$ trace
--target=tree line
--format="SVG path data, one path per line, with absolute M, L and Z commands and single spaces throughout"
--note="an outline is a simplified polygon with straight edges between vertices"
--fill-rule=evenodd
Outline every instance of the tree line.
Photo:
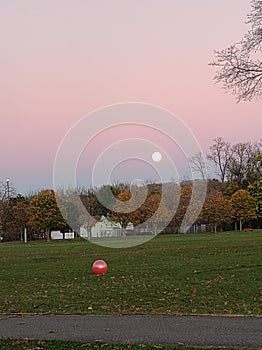
M 189 206 L 193 214 L 196 203 L 191 202 L 193 187 L 192 181 L 184 181 L 180 184 L 168 183 L 149 183 L 145 185 L 147 194 L 140 206 L 136 202 L 142 192 L 143 188 L 134 186 L 131 190 L 130 184 L 118 183 L 111 185 L 105 185 L 99 188 L 80 189 L 76 191 L 82 203 L 93 219 L 88 220 L 84 218 L 79 207 L 70 201 L 66 201 L 58 208 L 56 195 L 53 190 L 46 189 L 27 196 L 16 195 L 12 185 L 8 182 L 8 190 L 5 183 L 0 183 L 0 231 L 3 240 L 14 240 L 23 239 L 24 230 L 26 227 L 29 239 L 37 239 L 41 238 L 50 239 L 50 232 L 54 229 L 59 229 L 63 232 L 70 230 L 78 232 L 81 225 L 89 229 L 102 215 L 107 216 L 112 220 L 121 223 L 124 229 L 130 221 L 136 226 L 142 224 L 150 219 L 151 230 L 160 230 L 166 221 L 170 222 L 163 232 L 176 233 L 181 232 L 181 225 Z M 207 158 L 216 168 L 217 179 L 207 179 L 207 194 L 200 213 L 194 221 L 194 228 L 195 232 L 201 231 L 204 225 L 208 231 L 214 232 L 223 230 L 238 229 L 242 230 L 244 226 L 261 227 L 262 221 L 262 142 L 253 143 L 247 142 L 232 145 L 220 137 L 214 140 Z M 196 156 L 193 160 L 194 165 L 193 170 L 201 173 L 204 160 Z M 174 197 L 178 201 L 176 210 L 170 218 L 170 204 Z M 130 208 L 128 212 L 121 210 L 122 203 Z M 194 181 L 203 181 L 201 175 L 199 179 Z M 104 198 L 103 203 L 98 200 L 102 197 Z M 112 192 L 113 196 L 107 194 Z M 138 195 L 133 196 L 134 192 Z

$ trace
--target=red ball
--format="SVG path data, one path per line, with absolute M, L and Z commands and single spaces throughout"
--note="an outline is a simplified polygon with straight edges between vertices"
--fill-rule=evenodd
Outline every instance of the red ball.
M 98 275 L 100 274 L 104 274 L 106 273 L 108 268 L 107 263 L 103 260 L 97 260 L 93 263 L 92 267 L 92 271 L 96 274 Z

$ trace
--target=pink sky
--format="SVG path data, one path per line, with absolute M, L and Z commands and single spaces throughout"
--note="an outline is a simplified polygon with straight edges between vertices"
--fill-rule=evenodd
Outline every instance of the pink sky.
M 220 1 L 200 0 L 179 1 L 175 0 L 112 0 L 108 1 L 70 0 L 51 1 L 15 0 L 0 3 L 1 68 L 1 120 L 0 157 L 1 163 L 0 180 L 10 179 L 20 193 L 52 186 L 53 162 L 59 143 L 70 127 L 82 117 L 94 110 L 110 104 L 134 101 L 154 104 L 169 110 L 183 120 L 190 127 L 206 154 L 215 137 L 221 136 L 232 143 L 259 140 L 261 136 L 261 100 L 237 104 L 233 95 L 227 94 L 212 82 L 215 70 L 207 64 L 213 59 L 213 50 L 224 48 L 241 39 L 248 27 L 245 23 L 250 7 L 249 0 Z

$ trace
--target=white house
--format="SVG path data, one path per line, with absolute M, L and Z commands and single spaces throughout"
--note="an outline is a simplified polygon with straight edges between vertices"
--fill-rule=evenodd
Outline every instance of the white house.
M 97 222 L 92 226 L 90 231 L 88 233 L 88 230 L 83 226 L 80 227 L 80 236 L 86 239 L 91 238 L 113 237 L 120 237 L 121 235 L 122 230 L 122 226 L 118 221 L 118 223 L 113 221 L 109 218 L 104 216 L 101 216 L 100 220 Z M 132 230 L 134 229 L 134 225 L 132 223 L 128 223 L 127 227 L 125 228 L 128 230 Z

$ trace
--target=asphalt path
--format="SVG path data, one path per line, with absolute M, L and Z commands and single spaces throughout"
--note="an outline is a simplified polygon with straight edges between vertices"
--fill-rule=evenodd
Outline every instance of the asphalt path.
M 205 346 L 233 346 L 259 348 L 262 347 L 262 317 L 234 317 L 212 316 L 161 316 L 157 315 L 149 316 L 135 315 L 113 316 L 58 316 L 37 315 L 27 316 L 10 316 L 0 316 L 0 337 L 7 337 L 12 339 L 23 338 L 38 339 L 42 340 L 47 339 L 74 340 L 86 342 L 100 341 L 103 342 L 129 342 L 143 344 L 161 344 Z

